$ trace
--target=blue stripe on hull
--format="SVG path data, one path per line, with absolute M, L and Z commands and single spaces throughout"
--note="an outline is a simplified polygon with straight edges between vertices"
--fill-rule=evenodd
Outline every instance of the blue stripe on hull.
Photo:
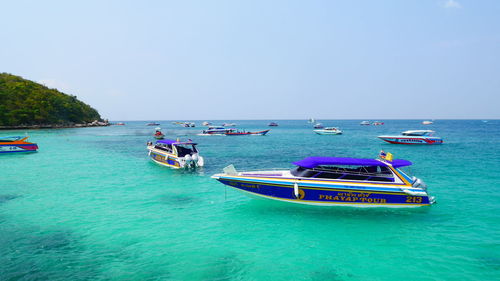
M 152 152 L 151 152 L 150 156 L 153 160 L 162 164 L 170 166 L 174 168 L 180 168 L 180 163 L 174 159 L 170 157 Z
M 319 190 L 301 186 L 299 186 L 299 198 L 297 199 L 294 194 L 293 185 L 286 185 L 278 186 L 259 183 L 252 183 L 229 180 L 221 178 L 219 181 L 224 184 L 234 188 L 256 194 L 281 200 L 285 200 L 299 203 L 332 204 L 365 205 L 397 205 L 418 206 L 430 204 L 428 196 L 413 196 L 402 193 L 380 193 L 368 190 L 364 191 L 346 191 L 332 188 L 328 190 L 323 189 Z

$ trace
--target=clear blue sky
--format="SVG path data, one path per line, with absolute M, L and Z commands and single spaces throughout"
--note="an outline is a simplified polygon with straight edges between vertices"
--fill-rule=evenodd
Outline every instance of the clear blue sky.
M 15 74 L 57 88 L 94 106 L 103 116 L 113 120 L 218 119 L 297 119 L 314 117 L 318 119 L 453 118 L 500 118 L 500 1 L 462 0 L 324 1 L 80 1 L 2 1 L 0 9 L 0 71 Z

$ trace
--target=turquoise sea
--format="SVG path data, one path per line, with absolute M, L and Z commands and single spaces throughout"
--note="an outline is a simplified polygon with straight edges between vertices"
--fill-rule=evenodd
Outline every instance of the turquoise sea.
M 183 128 L 168 121 L 159 121 L 168 137 L 190 138 L 197 142 L 207 165 L 196 171 L 174 170 L 154 164 L 148 159 L 146 147 L 154 128 L 145 126 L 146 121 L 126 122 L 126 126 L 28 131 L 31 141 L 39 143 L 39 152 L 31 154 L 0 155 L 0 280 L 500 280 L 500 120 L 436 120 L 432 126 L 420 125 L 421 120 L 385 120 L 384 126 L 359 126 L 361 120 L 321 121 L 324 125 L 341 127 L 345 135 L 321 136 L 313 133 L 310 124 L 303 120 L 277 120 L 280 126 L 272 129 L 268 136 L 197 136 L 203 127 Z M 381 149 L 414 163 L 410 171 L 425 181 L 438 203 L 430 207 L 407 209 L 297 206 L 284 203 L 249 198 L 209 178 L 229 164 L 234 164 L 237 170 L 293 167 L 290 162 L 309 156 L 334 156 L 375 158 Z M 446 144 L 433 146 L 410 146 L 385 144 L 376 135 L 398 133 L 406 129 L 435 129 Z M 271 120 L 235 121 L 239 127 L 250 130 L 265 129 Z M 24 131 L 0 131 L 0 136 L 24 134 Z

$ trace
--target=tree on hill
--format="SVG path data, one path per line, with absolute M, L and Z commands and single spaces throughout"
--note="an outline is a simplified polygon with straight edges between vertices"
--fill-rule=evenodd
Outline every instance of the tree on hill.
M 74 96 L 65 94 L 55 89 L 51 89 L 38 83 L 13 75 L 6 73 L 0 73 L 0 126 L 41 125 L 69 125 L 79 123 L 87 123 L 96 120 L 102 120 L 98 112 L 90 106 L 79 100 Z

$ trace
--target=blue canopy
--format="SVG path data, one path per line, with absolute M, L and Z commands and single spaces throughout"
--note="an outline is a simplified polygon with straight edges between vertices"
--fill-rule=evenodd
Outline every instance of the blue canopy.
M 189 145 L 195 145 L 197 144 L 190 141 L 186 142 L 180 142 L 175 140 L 165 139 L 163 140 L 159 140 L 155 143 L 167 144 L 172 145 L 180 145 L 184 144 Z
M 308 157 L 299 161 L 293 162 L 295 165 L 306 168 L 314 168 L 318 166 L 325 165 L 346 165 L 369 166 L 387 166 L 387 164 L 381 161 L 374 159 L 352 158 L 330 157 Z M 396 168 L 401 167 L 413 165 L 410 161 L 401 159 L 395 159 L 392 161 L 386 161 Z

